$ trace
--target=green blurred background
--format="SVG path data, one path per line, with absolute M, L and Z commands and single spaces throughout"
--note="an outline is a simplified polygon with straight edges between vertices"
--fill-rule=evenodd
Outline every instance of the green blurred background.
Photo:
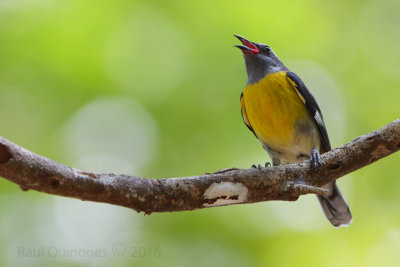
M 37 153 L 74 167 L 93 171 L 123 173 L 159 178 L 196 175 L 229 167 L 248 168 L 251 164 L 265 162 L 269 158 L 240 118 L 239 97 L 246 80 L 244 64 L 240 51 L 232 46 L 239 43 L 231 34 L 237 33 L 255 41 L 269 44 L 292 71 L 299 74 L 319 101 L 334 148 L 399 117 L 400 59 L 400 2 L 395 0 L 347 1 L 304 0 L 300 1 L 184 1 L 0 0 L 0 135 Z M 23 193 L 16 185 L 0 178 L 0 266 L 129 266 L 397 266 L 400 249 L 400 207 L 399 153 L 356 172 L 338 181 L 353 213 L 354 220 L 349 228 L 334 229 L 324 217 L 314 196 L 301 197 L 297 202 L 272 202 L 224 207 L 187 212 L 144 215 L 124 208 L 52 196 L 34 192 Z

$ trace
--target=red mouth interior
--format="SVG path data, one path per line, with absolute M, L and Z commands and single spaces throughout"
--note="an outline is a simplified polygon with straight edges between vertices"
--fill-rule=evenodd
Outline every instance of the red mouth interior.
M 257 46 L 250 42 L 244 39 L 241 40 L 246 47 L 250 48 L 253 53 L 259 53 L 259 48 L 258 50 Z

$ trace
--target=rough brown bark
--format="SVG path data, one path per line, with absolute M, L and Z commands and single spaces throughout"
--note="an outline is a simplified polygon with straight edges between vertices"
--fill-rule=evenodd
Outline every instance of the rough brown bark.
M 357 138 L 346 144 L 322 155 L 324 164 L 316 169 L 312 169 L 307 161 L 289 165 L 256 169 L 240 169 L 222 170 L 212 174 L 189 177 L 161 179 L 149 179 L 126 175 L 102 174 L 80 171 L 35 154 L 5 139 L 0 136 L 0 176 L 20 186 L 25 191 L 30 189 L 51 194 L 123 206 L 147 213 L 190 210 L 216 206 L 244 203 L 251 203 L 270 200 L 297 200 L 300 195 L 312 193 L 323 194 L 327 192 L 321 186 L 393 153 L 400 149 L 400 118 L 380 129 Z

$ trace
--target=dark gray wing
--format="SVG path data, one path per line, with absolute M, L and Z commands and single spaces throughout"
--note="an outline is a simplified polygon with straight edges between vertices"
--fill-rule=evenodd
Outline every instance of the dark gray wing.
M 287 77 L 289 81 L 293 86 L 302 102 L 304 103 L 306 107 L 313 119 L 318 129 L 320 134 L 323 151 L 326 152 L 331 150 L 331 147 L 329 139 L 326 128 L 324 123 L 322 114 L 318 105 L 316 101 L 303 82 L 295 73 L 291 72 L 287 72 Z

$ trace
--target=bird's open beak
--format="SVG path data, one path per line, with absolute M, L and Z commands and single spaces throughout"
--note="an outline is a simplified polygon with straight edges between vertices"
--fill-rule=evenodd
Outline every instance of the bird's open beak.
M 258 48 L 254 43 L 250 41 L 245 38 L 238 35 L 234 34 L 235 37 L 239 39 L 242 43 L 244 45 L 235 45 L 235 47 L 241 48 L 242 52 L 250 52 L 254 54 L 260 53 Z

